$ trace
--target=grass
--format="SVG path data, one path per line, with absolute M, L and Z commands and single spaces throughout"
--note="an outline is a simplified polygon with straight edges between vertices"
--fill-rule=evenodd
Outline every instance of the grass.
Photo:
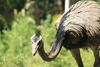
M 35 34 L 35 29 L 39 29 L 41 30 L 41 34 L 43 37 L 45 44 L 44 42 L 45 51 L 48 52 L 49 52 L 49 49 L 50 51 L 52 45 L 51 45 L 54 39 L 56 32 L 55 27 L 54 25 L 49 23 L 45 21 L 42 21 L 44 24 L 40 26 L 36 27 L 34 23 L 27 21 L 26 17 L 20 17 L 16 18 L 13 22 L 14 23 L 11 30 L 3 30 L 3 34 L 0 34 L 0 67 L 78 67 L 76 62 L 72 56 L 69 50 L 67 50 L 64 48 L 62 48 L 60 53 L 59 54 L 56 59 L 50 62 L 46 62 L 42 60 L 40 56 L 39 57 L 38 52 L 33 58 L 32 53 L 32 49 L 30 41 L 30 37 Z M 85 67 L 93 67 L 94 59 L 92 51 L 89 48 L 89 52 L 85 50 L 81 49 L 81 54 L 83 62 Z

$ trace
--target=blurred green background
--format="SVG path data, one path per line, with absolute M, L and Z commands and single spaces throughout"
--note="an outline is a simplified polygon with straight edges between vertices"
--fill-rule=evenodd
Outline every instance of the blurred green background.
M 63 48 L 56 59 L 50 62 L 46 62 L 42 60 L 38 54 L 38 52 L 34 58 L 32 55 L 32 49 L 30 41 L 30 37 L 35 34 L 35 31 L 36 29 L 41 31 L 41 34 L 43 37 L 45 45 L 45 51 L 48 52 L 49 52 L 50 48 L 55 36 L 56 30 L 54 25 L 57 19 L 61 16 L 64 11 L 64 0 L 40 0 L 39 3 L 39 13 L 40 21 L 41 25 L 34 25 L 36 24 L 35 19 L 35 11 L 34 4 L 35 4 L 34 0 L 0 0 L 0 67 L 77 67 L 77 65 L 74 59 L 70 53 L 70 51 L 69 51 L 64 48 Z M 94 60 L 93 54 L 91 50 L 87 51 L 81 49 L 82 60 L 83 60 L 85 67 L 92 67 Z M 94 0 L 97 2 L 100 4 L 100 0 Z

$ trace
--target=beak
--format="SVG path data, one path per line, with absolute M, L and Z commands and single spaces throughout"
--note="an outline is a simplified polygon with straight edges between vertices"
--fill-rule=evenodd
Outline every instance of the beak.
M 32 47 L 32 54 L 34 57 L 39 47 L 39 45 L 34 45 L 34 47 Z

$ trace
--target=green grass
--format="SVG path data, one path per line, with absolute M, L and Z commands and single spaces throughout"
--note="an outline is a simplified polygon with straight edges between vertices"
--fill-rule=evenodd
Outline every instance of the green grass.
M 27 17 L 20 17 L 16 18 L 13 22 L 14 23 L 11 30 L 3 30 L 3 33 L 5 34 L 0 34 L 0 67 L 78 67 L 76 62 L 72 56 L 69 50 L 67 50 L 64 48 L 62 48 L 60 53 L 59 54 L 56 59 L 50 62 L 43 61 L 39 55 L 38 54 L 37 52 L 36 56 L 32 56 L 32 49 L 30 41 L 30 37 L 35 34 L 35 29 L 39 29 L 41 30 L 41 34 L 43 37 L 45 44 L 44 42 L 45 51 L 48 53 L 51 48 L 52 45 L 51 45 L 54 39 L 56 33 L 55 26 L 52 24 L 50 24 L 46 21 L 41 21 L 41 23 L 45 23 L 43 25 L 36 27 L 34 23 L 27 21 Z M 83 62 L 85 67 L 93 67 L 93 65 L 94 59 L 93 54 L 91 50 L 89 50 L 89 52 L 85 50 L 81 49 L 81 54 Z

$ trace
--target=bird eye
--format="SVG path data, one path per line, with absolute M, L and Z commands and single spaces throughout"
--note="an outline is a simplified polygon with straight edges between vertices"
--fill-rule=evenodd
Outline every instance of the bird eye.
M 30 41 L 31 44 L 34 44 L 32 43 L 34 42 Z

